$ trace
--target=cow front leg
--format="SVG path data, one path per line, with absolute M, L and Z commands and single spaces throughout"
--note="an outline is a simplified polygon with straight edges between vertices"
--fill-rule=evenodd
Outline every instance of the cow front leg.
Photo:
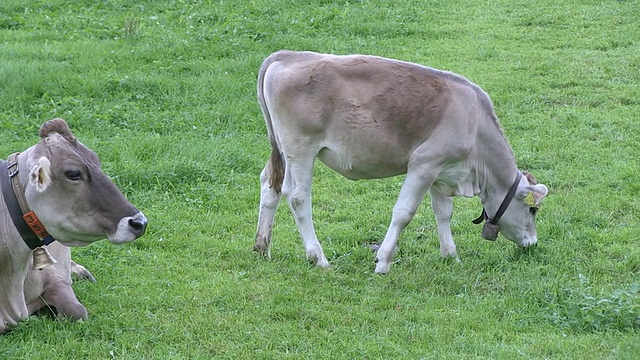
M 271 258 L 270 247 L 271 243 L 272 229 L 279 202 L 282 196 L 281 188 L 283 183 L 276 184 L 272 184 L 270 180 L 273 170 L 268 162 L 260 174 L 261 192 L 259 214 L 254 249 L 261 255 L 269 259 Z
M 437 223 L 437 227 L 439 235 L 440 251 L 441 256 L 454 258 L 458 261 L 456 246 L 453 240 L 450 225 L 453 212 L 453 198 L 444 195 L 432 187 L 430 191 L 432 208 L 434 212 Z
M 70 264 L 71 273 L 78 277 L 80 279 L 86 279 L 94 283 L 97 282 L 95 278 L 88 269 L 81 265 L 76 263 L 72 260 L 71 259 Z
M 375 272 L 384 274 L 389 271 L 392 258 L 395 252 L 398 240 L 402 231 L 409 223 L 413 217 L 426 193 L 427 188 L 429 187 L 432 181 L 425 182 L 424 178 L 417 175 L 417 172 L 408 173 L 400 191 L 399 197 L 393 209 L 391 222 L 384 239 L 377 252 Z
M 58 274 L 51 274 L 48 278 L 42 296 L 44 302 L 48 305 L 55 307 L 58 316 L 75 320 L 88 319 L 88 313 L 86 309 L 78 300 L 71 286 L 70 281 L 66 280 Z
M 311 187 L 314 157 L 309 160 L 302 160 L 287 162 L 282 192 L 287 200 L 293 215 L 304 245 L 307 259 L 314 262 L 317 266 L 325 268 L 329 267 L 329 263 L 325 256 L 314 229 L 312 219 L 311 192 Z

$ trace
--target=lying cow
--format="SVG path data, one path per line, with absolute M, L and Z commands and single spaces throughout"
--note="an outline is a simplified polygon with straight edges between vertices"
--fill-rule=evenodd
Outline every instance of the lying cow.
M 147 218 L 126 200 L 124 196 L 102 171 L 97 155 L 75 139 L 65 121 L 61 119 L 54 119 L 43 124 L 39 132 L 41 139 L 37 144 L 18 154 L 12 154 L 8 160 L 0 162 L 0 179 L 2 183 L 2 196 L 0 200 L 0 333 L 25 318 L 45 304 L 36 300 L 41 294 L 44 301 L 49 301 L 65 316 L 76 318 L 86 318 L 86 309 L 78 303 L 70 287 L 69 272 L 78 269 L 70 259 L 69 246 L 83 246 L 106 237 L 113 243 L 131 242 L 145 233 Z M 33 250 L 56 239 L 60 244 L 51 243 L 49 247 L 59 263 L 43 269 L 41 273 L 31 272 Z
M 458 258 L 450 228 L 454 196 L 479 196 L 484 207 L 483 216 L 478 222 L 486 220 L 483 237 L 494 240 L 499 230 L 506 238 L 523 247 L 536 244 L 535 213 L 541 200 L 549 192 L 544 185 L 535 183 L 532 176 L 519 171 L 513 154 L 502 132 L 489 97 L 481 88 L 459 75 L 397 60 L 361 55 L 340 56 L 307 52 L 278 51 L 265 59 L 258 74 L 258 95 L 272 148 L 271 157 L 261 173 L 261 201 L 254 249 L 270 258 L 271 231 L 278 202 L 284 194 L 293 213 L 309 259 L 324 268 L 329 265 L 316 236 L 312 221 L 310 196 L 314 160 L 318 158 L 333 170 L 350 179 L 371 179 L 407 174 L 393 210 L 390 226 L 377 252 L 375 272 L 383 274 L 388 271 L 401 232 L 410 221 L 428 190 L 437 222 L 441 255 Z

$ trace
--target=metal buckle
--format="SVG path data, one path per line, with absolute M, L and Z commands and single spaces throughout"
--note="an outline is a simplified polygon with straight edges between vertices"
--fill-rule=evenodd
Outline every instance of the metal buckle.
M 13 178 L 18 172 L 19 170 L 17 161 L 13 161 L 15 162 L 8 163 L 7 168 L 9 175 L 8 173 L 9 178 Z M 12 168 L 16 168 L 13 170 L 12 172 Z

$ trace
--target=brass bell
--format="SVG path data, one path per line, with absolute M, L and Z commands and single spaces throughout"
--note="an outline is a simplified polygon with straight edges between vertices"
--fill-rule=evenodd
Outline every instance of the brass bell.
M 48 266 L 55 264 L 57 262 L 48 251 L 45 247 L 37 247 L 33 252 L 33 270 L 40 270 Z

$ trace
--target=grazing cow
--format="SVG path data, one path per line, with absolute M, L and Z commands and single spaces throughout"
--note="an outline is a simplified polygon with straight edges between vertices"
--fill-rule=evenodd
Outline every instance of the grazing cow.
M 0 178 L 2 186 L 0 201 L 0 333 L 25 318 L 44 304 L 37 301 L 41 294 L 44 301 L 51 301 L 63 316 L 75 318 L 86 318 L 86 309 L 78 303 L 70 287 L 69 272 L 83 269 L 71 261 L 68 246 L 83 246 L 107 237 L 113 244 L 130 242 L 143 235 L 147 224 L 147 219 L 140 211 L 130 204 L 119 190 L 101 170 L 98 157 L 74 137 L 66 122 L 60 118 L 43 123 L 39 131 L 41 139 L 37 144 L 20 153 L 10 155 L 7 161 L 0 162 Z M 58 258 L 58 263 L 42 270 L 31 270 L 33 252 L 48 244 L 51 250 Z M 65 246 L 55 245 L 54 240 Z
M 254 250 L 270 258 L 271 231 L 279 200 L 284 195 L 292 211 L 308 257 L 322 268 L 329 265 L 316 236 L 312 221 L 310 195 L 314 160 L 318 158 L 333 170 L 350 179 L 371 179 L 407 174 L 393 210 L 390 225 L 376 256 L 376 273 L 387 273 L 401 232 L 410 221 L 428 190 L 437 222 L 441 255 L 458 258 L 450 228 L 454 196 L 479 196 L 484 207 L 483 216 L 476 221 L 486 220 L 482 236 L 495 241 L 499 229 L 506 238 L 523 247 L 536 244 L 535 213 L 541 200 L 548 192 L 546 186 L 536 183 L 532 176 L 518 171 L 514 155 L 501 130 L 489 96 L 479 87 L 460 75 L 406 62 L 378 57 L 358 55 L 339 56 L 309 52 L 279 51 L 266 58 L 258 73 L 258 95 L 272 149 L 270 158 L 260 175 L 261 189 L 260 208 Z

